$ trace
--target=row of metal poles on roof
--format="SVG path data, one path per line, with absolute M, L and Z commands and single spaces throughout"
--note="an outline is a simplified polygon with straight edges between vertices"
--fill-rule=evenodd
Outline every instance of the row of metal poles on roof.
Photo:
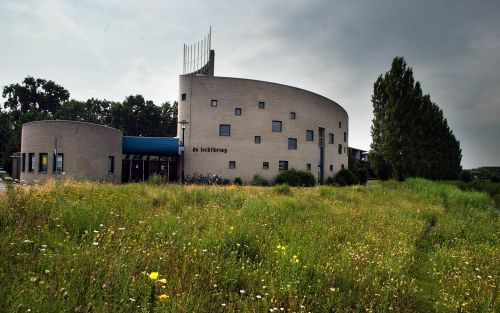
M 198 42 L 191 45 L 184 44 L 183 65 L 183 74 L 193 73 L 204 67 L 209 61 L 210 52 L 211 46 L 211 26 L 208 35 Z

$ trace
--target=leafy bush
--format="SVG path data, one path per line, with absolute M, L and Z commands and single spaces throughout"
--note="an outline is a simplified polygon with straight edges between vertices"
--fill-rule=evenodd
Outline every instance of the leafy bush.
M 154 174 L 150 176 L 149 177 L 147 182 L 150 184 L 156 185 L 160 185 L 165 183 L 165 179 L 164 176 L 158 174 Z
M 467 170 L 462 170 L 460 177 L 460 180 L 466 182 L 471 182 L 473 180 L 473 176 L 471 172 Z
M 492 175 L 490 179 L 492 183 L 493 182 L 498 183 L 500 182 L 500 175 Z
M 251 183 L 251 185 L 256 186 L 268 186 L 269 184 L 268 180 L 267 180 L 262 176 L 258 174 L 255 174 Z
M 291 195 L 291 189 L 289 185 L 285 184 L 279 184 L 274 186 L 273 187 L 273 191 L 278 194 L 287 195 Z
M 357 177 L 359 179 L 359 183 L 365 185 L 368 179 L 368 170 L 364 167 L 358 166 L 353 172 Z
M 234 184 L 242 186 L 240 185 L 242 185 L 242 181 L 241 177 L 236 177 L 234 180 Z
M 329 177 L 326 182 L 327 184 L 331 185 L 344 186 L 348 186 L 352 185 L 359 184 L 359 179 L 353 172 L 348 169 L 343 169 L 345 170 L 341 170 L 333 177 Z
M 302 171 L 294 169 L 290 169 L 281 173 L 277 176 L 275 180 L 275 184 L 286 184 L 290 186 L 310 187 L 315 185 L 315 177 L 310 172 Z

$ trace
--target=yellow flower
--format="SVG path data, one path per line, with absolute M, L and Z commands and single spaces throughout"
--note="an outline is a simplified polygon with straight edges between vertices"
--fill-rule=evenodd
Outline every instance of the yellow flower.
M 152 280 L 156 280 L 158 278 L 159 274 L 158 272 L 153 272 L 149 274 L 149 278 Z
M 158 296 L 158 299 L 161 301 L 167 300 L 169 297 L 169 296 L 165 294 L 161 294 L 163 295 Z
M 164 284 L 168 281 L 164 278 L 162 279 L 161 279 L 158 281 Z

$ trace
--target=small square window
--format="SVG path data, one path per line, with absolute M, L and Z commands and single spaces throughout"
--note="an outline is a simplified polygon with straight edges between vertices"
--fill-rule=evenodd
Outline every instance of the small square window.
M 255 144 L 260 144 L 261 142 L 261 136 L 255 136 L 254 139 Z
M 306 169 L 307 171 L 311 171 L 311 163 L 307 163 L 306 165 Z
M 235 115 L 237 116 L 241 116 L 242 114 L 242 109 L 240 108 L 235 108 Z
M 347 134 L 348 133 L 344 132 L 344 142 L 348 141 L 347 140 Z
M 269 162 L 263 162 L 262 168 L 265 169 L 269 169 Z
M 272 124 L 272 132 L 282 132 L 282 122 L 280 121 L 274 121 L 273 119 Z
M 26 170 L 26 153 L 22 153 L 22 172 L 25 172 Z
M 48 154 L 46 153 L 40 153 L 39 156 L 39 163 L 38 172 L 45 173 L 47 172 L 48 168 Z
M 258 108 L 260 109 L 264 109 L 265 107 L 265 102 L 261 101 L 259 101 L 258 104 Z
M 306 141 L 313 141 L 314 139 L 314 131 L 310 130 L 306 130 Z
M 33 153 L 29 153 L 28 156 L 28 172 L 34 172 L 35 164 L 35 154 Z
M 297 149 L 297 139 L 295 138 L 288 138 L 288 149 L 295 150 Z
M 342 126 L 342 123 L 339 121 L 339 128 L 343 127 Z
M 330 171 L 333 172 L 333 165 L 330 165 Z
M 229 161 L 229 169 L 235 169 L 236 167 L 236 162 L 234 161 Z
M 333 133 L 329 133 L 329 144 L 334 144 L 334 135 Z
M 231 126 L 226 124 L 221 124 L 220 127 L 219 136 L 230 136 L 231 128 Z
M 290 112 L 290 119 L 295 120 L 296 118 L 296 113 L 294 112 Z
M 340 143 L 338 146 L 338 154 L 342 154 L 342 146 Z
M 181 101 L 185 101 L 187 98 L 186 93 L 182 93 L 181 97 Z
M 211 107 L 217 107 L 217 100 L 211 100 Z
M 114 173 L 114 156 L 108 156 L 108 173 Z
M 283 171 L 288 170 L 288 161 L 279 161 L 279 171 Z

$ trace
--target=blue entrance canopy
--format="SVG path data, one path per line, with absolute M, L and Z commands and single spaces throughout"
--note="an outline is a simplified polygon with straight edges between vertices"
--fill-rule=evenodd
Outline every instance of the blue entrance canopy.
M 172 156 L 180 154 L 180 142 L 179 138 L 165 137 L 147 137 L 127 136 L 123 136 L 122 153 L 125 154 L 144 155 L 167 156 Z

